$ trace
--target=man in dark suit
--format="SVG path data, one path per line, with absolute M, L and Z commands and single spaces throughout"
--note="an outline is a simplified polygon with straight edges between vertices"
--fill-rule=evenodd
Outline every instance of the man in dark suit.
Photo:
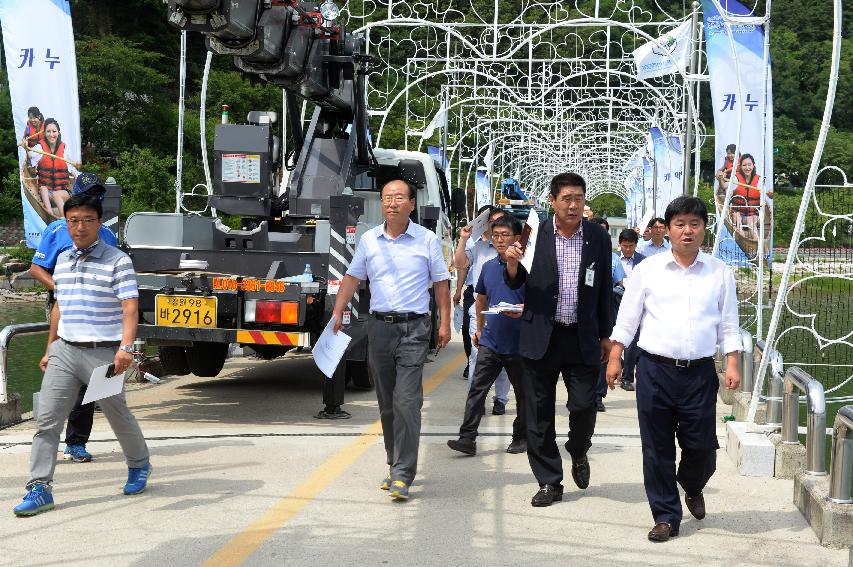
M 601 362 L 607 358 L 610 348 L 609 336 L 613 326 L 611 256 L 610 238 L 600 227 L 581 218 L 585 202 L 586 183 L 582 177 L 573 173 L 562 173 L 551 179 L 550 203 L 555 215 L 539 226 L 532 266 L 529 274 L 519 262 L 525 251 L 520 242 L 507 251 L 506 281 L 512 289 L 526 283 L 525 303 L 522 315 L 519 350 L 525 365 L 523 385 L 526 394 L 528 458 L 540 488 L 532 500 L 532 506 L 547 506 L 562 499 L 562 460 L 556 443 L 555 418 L 556 383 L 561 372 L 569 394 L 570 430 L 566 448 L 572 459 L 572 477 L 579 488 L 585 489 L 589 483 L 590 469 L 587 455 L 597 416 L 595 388 Z
M 646 256 L 636 250 L 639 238 L 635 230 L 629 229 L 623 229 L 619 236 L 620 255 L 619 260 L 625 274 L 625 280 L 622 285 L 621 293 L 623 293 L 628 280 L 633 270 Z M 634 373 L 639 354 L 637 344 L 639 330 L 630 345 L 624 350 L 624 363 L 620 386 L 623 390 L 634 391 Z

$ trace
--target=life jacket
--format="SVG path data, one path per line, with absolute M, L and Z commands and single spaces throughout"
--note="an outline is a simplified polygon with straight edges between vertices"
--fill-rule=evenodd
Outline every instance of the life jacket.
M 34 132 L 32 126 L 28 122 L 24 131 L 24 135 L 27 139 L 27 145 L 32 146 L 39 144 L 44 141 L 45 141 L 44 124 L 42 124 L 38 132 Z
M 724 174 L 727 180 L 728 179 L 732 176 L 731 175 L 733 167 L 733 160 L 726 158 L 724 161 L 723 168 Z
M 44 186 L 51 190 L 65 189 L 67 190 L 70 184 L 68 166 L 65 161 L 43 154 L 37 165 L 38 177 L 38 183 L 40 187 Z M 51 152 L 46 140 L 40 143 L 42 151 L 54 154 L 59 157 L 64 157 L 65 144 L 61 143 L 55 152 Z
M 761 201 L 760 182 L 760 175 L 754 174 L 752 186 L 747 184 L 741 172 L 736 172 L 736 183 L 732 195 L 732 209 L 744 215 L 757 215 Z

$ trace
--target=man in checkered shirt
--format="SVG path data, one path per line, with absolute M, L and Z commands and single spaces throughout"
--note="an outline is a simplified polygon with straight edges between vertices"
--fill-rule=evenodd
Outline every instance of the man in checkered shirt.
M 519 242 L 507 251 L 506 280 L 510 288 L 515 289 L 526 283 L 525 304 L 522 314 L 519 351 L 525 362 L 523 385 L 526 400 L 528 458 L 540 488 L 531 501 L 532 506 L 547 506 L 562 499 L 562 460 L 556 443 L 555 418 L 556 382 L 561 373 L 569 394 L 570 430 L 565 446 L 572 459 L 572 477 L 578 488 L 585 489 L 590 481 L 590 464 L 587 456 L 596 420 L 596 385 L 601 364 L 608 356 L 614 317 L 612 305 L 611 238 L 601 226 L 582 219 L 585 201 L 586 183 L 582 177 L 572 172 L 553 177 L 550 188 L 550 203 L 555 215 L 539 226 L 530 274 L 519 262 L 526 250 Z

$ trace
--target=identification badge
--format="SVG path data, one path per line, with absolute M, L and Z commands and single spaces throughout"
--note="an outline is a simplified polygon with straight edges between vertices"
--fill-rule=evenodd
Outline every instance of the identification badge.
M 344 311 L 342 314 L 342 325 L 349 325 L 351 322 L 351 311 Z
M 595 277 L 595 273 L 594 264 L 592 264 L 586 269 L 585 276 L 585 285 L 592 287 L 594 286 Z

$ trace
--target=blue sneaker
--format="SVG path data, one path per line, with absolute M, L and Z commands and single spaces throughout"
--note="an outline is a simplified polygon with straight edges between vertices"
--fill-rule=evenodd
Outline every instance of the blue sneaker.
M 129 495 L 141 494 L 146 488 L 149 477 L 153 468 L 149 462 L 145 467 L 139 468 L 128 468 L 128 480 L 124 487 L 124 494 Z
M 49 486 L 44 484 L 37 484 L 29 489 L 22 502 L 13 509 L 16 516 L 32 516 L 50 510 L 54 509 L 54 500 Z
M 75 444 L 71 445 L 67 445 L 62 456 L 64 460 L 71 460 L 75 462 L 88 462 L 92 461 L 92 456 L 86 449 L 84 444 Z

